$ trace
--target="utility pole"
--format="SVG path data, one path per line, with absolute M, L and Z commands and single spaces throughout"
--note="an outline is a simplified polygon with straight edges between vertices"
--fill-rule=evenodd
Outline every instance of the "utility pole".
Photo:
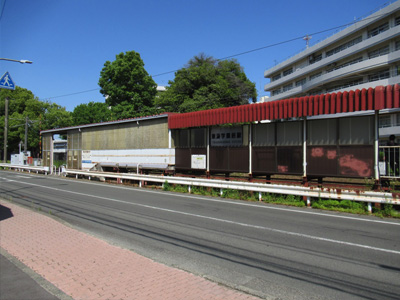
M 4 145 L 3 162 L 6 163 L 7 163 L 7 150 L 8 144 L 7 146 L 8 134 L 8 103 L 9 99 L 7 96 L 5 99 L 5 115 L 4 138 Z
M 26 156 L 27 152 L 27 147 L 28 131 L 28 121 L 29 119 L 26 115 L 25 122 L 25 133 L 24 148 L 24 153 Z

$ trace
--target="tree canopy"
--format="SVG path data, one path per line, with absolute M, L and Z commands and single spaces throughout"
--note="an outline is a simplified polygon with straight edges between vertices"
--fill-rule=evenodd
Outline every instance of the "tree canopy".
M 139 116 L 150 113 L 154 113 L 154 98 L 157 92 L 156 89 L 157 85 L 152 78 L 147 72 L 144 67 L 144 63 L 140 56 L 140 54 L 134 51 L 127 51 L 129 52 L 117 54 L 114 62 L 106 61 L 100 74 L 99 85 L 101 88 L 100 92 L 106 97 L 106 104 L 114 109 L 118 119 Z
M 166 92 L 162 93 L 155 101 L 157 107 L 165 111 L 174 112 L 187 112 L 239 105 L 247 104 L 251 101 L 256 102 L 257 96 L 255 85 L 248 79 L 239 63 L 235 60 L 217 60 L 212 57 L 201 54 L 191 59 L 186 66 L 175 73 L 175 79 L 169 82 Z
M 30 119 L 28 131 L 28 150 L 36 157 L 39 153 L 40 130 L 65 127 L 73 125 L 71 115 L 65 108 L 53 103 L 40 101 L 31 91 L 17 86 L 14 91 L 10 90 L 0 89 L 0 136 L 4 137 L 5 109 L 5 98 L 9 97 L 8 148 L 8 155 L 14 152 L 17 153 L 19 150 L 19 143 L 25 141 L 25 122 L 27 116 Z M 4 145 L 3 137 L 0 141 L 0 152 L 3 153 Z
M 111 109 L 106 103 L 96 102 L 90 102 L 86 104 L 81 104 L 75 107 L 72 113 L 73 126 L 88 124 L 104 122 L 114 120 Z

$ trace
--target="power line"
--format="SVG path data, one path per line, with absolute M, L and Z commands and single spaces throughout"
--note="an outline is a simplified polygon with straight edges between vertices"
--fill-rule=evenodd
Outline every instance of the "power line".
M 4 0 L 3 5 L 1 11 L 0 17 L 0 21 L 1 21 L 5 7 L 6 0 Z
M 305 38 L 304 35 L 293 38 L 272 44 L 257 48 L 242 52 L 221 58 L 215 60 L 218 61 L 224 60 L 236 57 L 255 52 L 274 47 Z M 316 35 L 335 30 L 355 24 L 359 22 L 391 14 L 391 12 L 387 13 L 378 15 L 371 17 L 362 19 L 362 20 L 355 22 L 346 23 L 346 24 L 334 27 L 316 32 L 308 34 L 309 35 Z M 51 99 L 65 97 L 95 91 L 101 88 L 97 88 L 95 89 L 81 91 L 68 94 L 51 97 L 43 98 L 46 99 Z M 149 76 L 153 77 L 157 77 L 174 73 L 181 69 L 177 69 L 175 70 L 169 71 Z

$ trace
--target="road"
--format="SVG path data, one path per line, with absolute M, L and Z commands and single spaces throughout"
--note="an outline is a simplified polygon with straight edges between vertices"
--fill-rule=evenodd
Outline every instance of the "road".
M 293 208 L 259 203 L 163 192 L 158 190 L 142 189 L 109 184 L 14 172 L 0 171 L 0 197 L 11 198 L 15 202 L 39 209 L 61 219 L 84 231 L 162 263 L 247 291 L 252 291 L 272 299 L 400 299 L 400 221 L 314 210 L 306 208 Z

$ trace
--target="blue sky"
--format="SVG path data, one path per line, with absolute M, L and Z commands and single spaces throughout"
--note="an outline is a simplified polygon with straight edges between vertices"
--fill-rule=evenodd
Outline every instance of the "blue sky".
M 99 91 L 98 80 L 105 61 L 114 61 L 116 54 L 132 50 L 140 53 L 147 71 L 159 85 L 167 85 L 174 77 L 174 73 L 159 76 L 155 75 L 180 69 L 194 56 L 202 53 L 218 58 L 222 58 L 306 35 L 313 34 L 310 46 L 333 34 L 335 29 L 318 35 L 313 33 L 351 23 L 357 18 L 366 16 L 389 1 L 385 0 L 337 0 L 333 1 L 319 0 L 274 0 L 196 0 L 145 1 L 117 0 L 0 0 L 0 58 L 27 59 L 34 62 L 30 65 L 0 61 L 0 76 L 8 70 L 16 85 L 29 89 L 40 99 L 56 103 L 71 111 L 78 105 L 92 101 L 105 102 Z M 305 49 L 305 40 L 298 40 L 236 57 L 250 80 L 255 83 L 260 97 L 266 94 L 262 89 L 268 80 L 263 77 L 264 70 Z

